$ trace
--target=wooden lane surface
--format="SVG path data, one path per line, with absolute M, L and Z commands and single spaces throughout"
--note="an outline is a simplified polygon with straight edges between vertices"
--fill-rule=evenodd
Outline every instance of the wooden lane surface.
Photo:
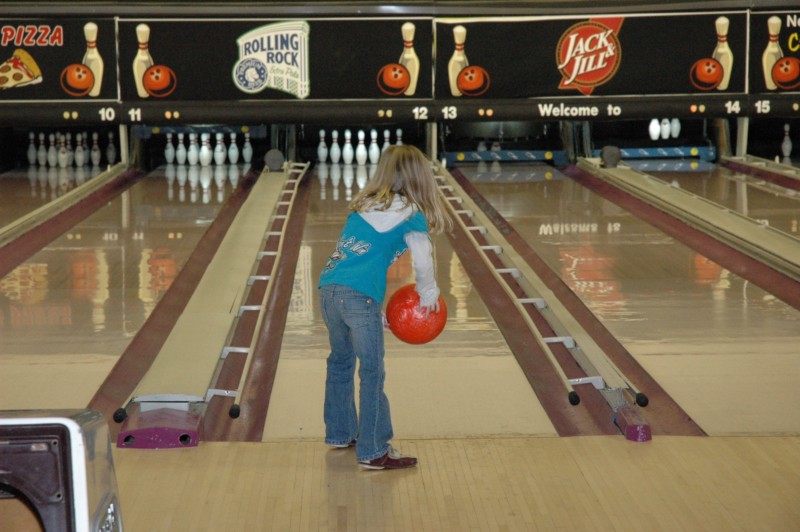
M 208 203 L 189 201 L 189 183 L 182 186 L 167 179 L 163 171 L 156 171 L 143 178 L 121 196 L 98 209 L 0 281 L 0 409 L 21 409 L 84 408 L 183 266 L 231 190 L 232 183 L 225 183 L 220 196 Z M 179 201 L 178 190 L 184 190 L 185 201 Z
M 795 437 L 661 437 L 641 445 L 617 437 L 592 436 L 567 438 L 527 438 L 404 440 L 398 444 L 405 452 L 419 457 L 420 465 L 413 470 L 368 472 L 356 467 L 353 451 L 332 451 L 319 442 L 241 443 L 203 443 L 199 448 L 160 452 L 128 450 L 117 452 L 116 460 L 125 527 L 127 531 L 230 530 L 396 530 L 435 531 L 490 530 L 528 531 L 539 530 L 792 530 L 800 520 L 800 440 Z
M 609 330 L 706 433 L 713 434 L 797 434 L 800 430 L 800 392 L 792 377 L 800 373 L 800 313 L 767 292 L 641 220 L 614 203 L 567 179 L 522 183 L 476 183 L 476 187 L 600 319 Z

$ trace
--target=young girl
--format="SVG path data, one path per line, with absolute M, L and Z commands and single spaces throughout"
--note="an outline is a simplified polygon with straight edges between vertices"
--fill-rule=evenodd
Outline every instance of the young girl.
M 381 157 L 374 176 L 350 204 L 351 210 L 338 241 L 321 274 L 319 285 L 322 314 L 329 332 L 331 352 L 328 358 L 324 412 L 327 444 L 339 448 L 355 447 L 359 465 L 369 469 L 397 469 L 416 466 L 417 458 L 400 455 L 389 443 L 393 435 L 389 404 L 384 391 L 384 337 L 382 304 L 386 287 L 387 268 L 407 249 L 411 251 L 420 306 L 425 312 L 438 311 L 439 290 L 434 277 L 432 246 L 428 231 L 439 233 L 453 226 L 438 192 L 430 164 L 421 151 L 410 145 L 389 147 Z M 359 360 L 360 398 L 357 412 L 354 397 L 355 359 Z

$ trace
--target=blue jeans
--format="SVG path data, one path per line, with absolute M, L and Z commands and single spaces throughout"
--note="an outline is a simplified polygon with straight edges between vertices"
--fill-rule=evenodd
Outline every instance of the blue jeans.
M 326 444 L 339 445 L 356 440 L 356 454 L 358 460 L 371 460 L 382 456 L 387 452 L 393 433 L 389 403 L 384 391 L 385 372 L 384 365 L 384 342 L 381 306 L 376 300 L 348 287 L 340 285 L 330 285 L 319 288 L 322 315 L 328 329 L 331 352 L 327 360 L 327 371 L 324 410 L 324 419 L 326 426 Z M 359 362 L 359 408 L 357 414 L 354 395 L 354 377 L 357 358 Z

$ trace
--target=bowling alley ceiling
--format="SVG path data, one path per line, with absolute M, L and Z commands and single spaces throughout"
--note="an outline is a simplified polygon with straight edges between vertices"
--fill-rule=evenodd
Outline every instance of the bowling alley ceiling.
M 255 16 L 269 14 L 282 14 L 288 16 L 305 16 L 342 14 L 373 15 L 409 14 L 451 16 L 495 16 L 560 15 L 609 12 L 642 13 L 673 11 L 695 11 L 729 9 L 766 9 L 797 8 L 797 0 L 674 0 L 661 2 L 637 0 L 463 0 L 407 0 L 388 3 L 371 1 L 265 2 L 261 1 L 221 0 L 206 2 L 194 0 L 175 0 L 160 2 L 145 0 L 75 2 L 71 0 L 41 0 L 35 3 L 27 1 L 0 1 L 0 7 L 5 14 L 79 15 L 90 11 L 95 14 L 128 16 L 134 15 L 171 14 Z

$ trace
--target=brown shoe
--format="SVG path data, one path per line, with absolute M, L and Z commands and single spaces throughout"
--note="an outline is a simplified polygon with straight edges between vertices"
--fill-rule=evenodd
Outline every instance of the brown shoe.
M 363 468 L 376 470 L 389 469 L 400 469 L 413 467 L 417 465 L 418 461 L 416 457 L 409 457 L 401 455 L 398 451 L 391 446 L 390 445 L 387 453 L 380 457 L 369 461 L 359 461 L 359 465 Z

